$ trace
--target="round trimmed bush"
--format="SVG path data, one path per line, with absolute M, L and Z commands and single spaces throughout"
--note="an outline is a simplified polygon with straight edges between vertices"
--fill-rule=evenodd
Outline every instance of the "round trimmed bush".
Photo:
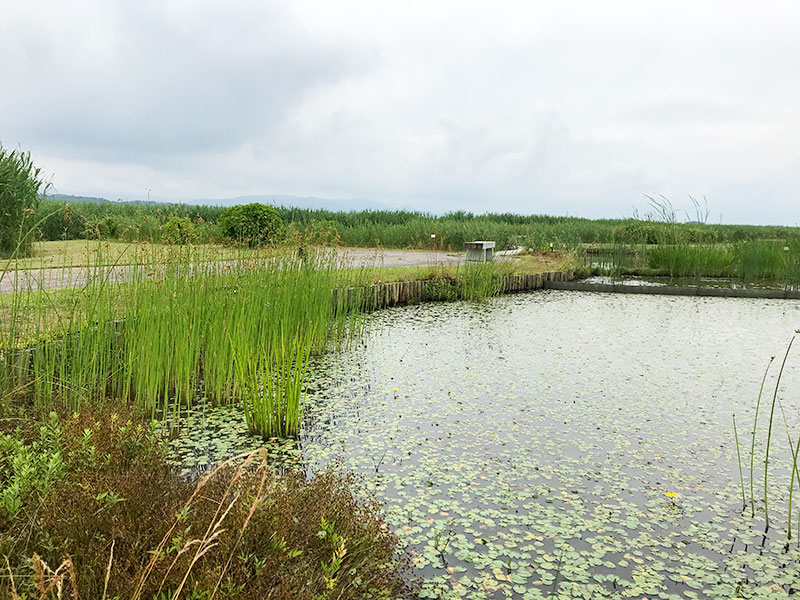
M 162 242 L 168 244 L 183 245 L 195 242 L 196 238 L 196 231 L 194 223 L 188 218 L 173 216 L 168 219 L 160 228 L 161 238 Z
M 273 207 L 258 203 L 234 206 L 224 212 L 219 219 L 219 224 L 226 236 L 239 243 L 246 243 L 252 246 L 277 241 L 283 233 L 284 225 L 280 213 Z

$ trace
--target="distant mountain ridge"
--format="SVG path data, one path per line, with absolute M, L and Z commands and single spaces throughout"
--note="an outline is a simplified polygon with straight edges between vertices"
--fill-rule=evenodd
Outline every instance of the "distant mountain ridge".
M 396 207 L 391 206 L 364 199 L 330 199 L 311 196 L 277 195 L 249 195 L 230 198 L 218 199 L 200 199 L 192 202 L 199 204 L 205 204 L 221 206 L 231 206 L 239 204 L 260 203 L 279 206 L 314 209 L 324 209 L 334 211 L 372 210 L 396 210 Z
M 61 194 L 49 194 L 44 197 L 49 200 L 51 200 L 75 203 L 93 203 L 97 204 L 104 203 L 112 203 L 110 200 L 100 197 L 91 197 Z M 133 202 L 117 201 L 113 203 L 147 204 L 147 202 Z
M 391 210 L 399 210 L 395 207 L 364 199 L 330 199 L 311 196 L 277 195 L 251 195 L 228 198 L 210 199 L 196 199 L 180 201 L 162 199 L 149 201 L 145 200 L 124 200 L 120 199 L 115 201 L 100 197 L 92 197 L 63 194 L 51 194 L 46 197 L 52 200 L 75 203 L 102 203 L 125 204 L 154 205 L 168 205 L 173 204 L 222 206 L 227 207 L 241 204 L 258 203 L 280 206 L 310 209 L 324 209 L 334 211 Z

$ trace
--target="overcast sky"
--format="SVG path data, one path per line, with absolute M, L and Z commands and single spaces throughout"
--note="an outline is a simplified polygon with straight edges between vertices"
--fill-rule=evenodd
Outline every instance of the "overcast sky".
M 796 0 L 778 2 L 520 1 L 394 1 L 300 0 L 295 2 L 239 1 L 5 1 L 0 20 L 0 143 L 31 151 L 60 193 L 142 199 L 150 187 L 154 198 L 182 200 L 256 194 L 286 194 L 368 199 L 389 205 L 433 211 L 466 210 L 624 217 L 647 208 L 643 194 L 664 194 L 678 206 L 689 208 L 688 196 L 707 197 L 712 221 L 795 224 L 800 220 L 800 8 Z

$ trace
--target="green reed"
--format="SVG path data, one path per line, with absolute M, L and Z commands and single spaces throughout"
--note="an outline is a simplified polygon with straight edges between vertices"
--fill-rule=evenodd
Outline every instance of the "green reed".
M 783 375 L 787 361 L 799 329 L 788 343 L 775 381 L 766 435 L 763 467 L 764 471 L 763 492 L 765 524 L 767 532 L 770 527 L 769 496 L 768 496 L 770 468 L 770 462 L 775 409 L 776 405 L 780 408 L 791 456 L 790 473 L 790 479 L 788 489 L 788 508 L 787 539 L 791 540 L 793 535 L 791 522 L 795 481 L 800 484 L 800 436 L 794 442 L 790 431 L 789 422 L 782 402 L 778 395 Z M 750 490 L 751 517 L 755 517 L 754 480 L 755 466 L 754 462 L 755 450 L 755 441 L 762 397 L 769 370 L 775 358 L 773 355 L 769 361 L 763 375 L 756 404 L 751 437 L 749 486 Z M 734 432 L 743 498 L 744 500 L 744 483 L 738 435 L 734 416 Z M 798 529 L 800 529 L 800 514 L 798 520 Z
M 364 322 L 361 313 L 370 308 L 359 290 L 347 305 L 332 302 L 333 290 L 359 282 L 358 272 L 340 270 L 333 251 L 307 251 L 301 258 L 294 249 L 241 250 L 233 260 L 209 261 L 200 249 L 176 246 L 168 257 L 148 255 L 148 249 L 138 249 L 135 264 L 120 270 L 99 252 L 88 270 L 88 279 L 82 287 L 56 291 L 14 292 L 9 309 L 13 324 L 0 352 L 5 357 L 17 356 L 13 348 L 27 340 L 38 340 L 30 353 L 29 376 L 35 403 L 44 411 L 59 406 L 78 411 L 85 402 L 111 396 L 127 398 L 163 418 L 173 418 L 200 399 L 218 404 L 242 401 L 251 431 L 267 436 L 296 434 L 301 415 L 309 356 L 358 333 Z M 11 389 L 11 367 L 4 364 L 2 391 Z M 64 270 L 65 284 L 74 272 Z M 110 285 L 119 276 L 125 282 Z
M 430 268 L 423 293 L 424 300 L 449 301 L 459 300 L 478 301 L 500 295 L 503 291 L 505 277 L 513 273 L 513 266 L 510 262 L 496 261 L 485 263 L 466 264 L 448 268 L 434 266 Z
M 771 365 L 775 358 L 773 355 L 770 359 L 764 373 L 760 387 L 756 406 L 753 427 L 750 454 L 750 479 L 749 477 L 750 487 L 751 517 L 755 517 L 754 484 L 753 478 L 754 468 L 755 442 L 758 418 L 762 395 L 767 376 Z
M 592 256 L 587 255 L 586 260 L 603 264 L 606 272 L 612 275 L 633 274 L 687 278 L 718 277 L 729 278 L 748 284 L 765 282 L 782 285 L 787 288 L 796 288 L 800 283 L 800 245 L 795 239 L 783 240 L 750 240 L 724 243 L 716 242 L 694 242 L 670 239 L 652 244 L 621 242 L 602 248 L 592 250 Z
M 743 506 L 742 510 L 744 511 L 746 508 L 746 499 L 744 483 L 744 479 L 742 465 L 741 454 L 740 449 L 739 438 L 736 425 L 735 414 L 733 414 L 732 417 L 734 434 L 736 446 L 741 488 Z
M 310 356 L 355 339 L 366 324 L 376 300 L 367 269 L 341 269 L 336 253 L 326 249 L 308 250 L 300 257 L 294 248 L 242 249 L 227 261 L 216 260 L 200 247 L 176 246 L 166 251 L 146 246 L 132 247 L 124 267 L 105 256 L 102 246 L 87 257 L 86 282 L 72 281 L 78 272 L 65 268 L 57 284 L 82 286 L 53 291 L 18 292 L 11 295 L 12 331 L 3 346 L 10 356 L 18 345 L 34 344 L 26 369 L 35 403 L 44 412 L 60 406 L 76 412 L 87 402 L 113 397 L 129 399 L 161 419 L 176 418 L 197 401 L 217 405 L 241 402 L 251 431 L 265 436 L 297 434 L 302 411 Z M 509 262 L 459 266 L 442 279 L 455 298 L 474 300 L 501 294 L 505 276 L 513 270 Z
M 793 336 L 788 345 L 781 365 L 775 386 L 771 407 L 765 452 L 764 469 L 764 506 L 766 527 L 769 528 L 768 498 L 767 497 L 770 446 L 772 431 L 774 411 L 777 399 L 778 392 L 785 365 L 795 337 Z
M 464 265 L 457 267 L 456 278 L 459 283 L 459 298 L 466 300 L 480 300 L 496 296 L 503 292 L 503 278 L 512 272 L 512 267 L 510 263 L 495 261 L 497 262 L 480 263 L 472 265 Z

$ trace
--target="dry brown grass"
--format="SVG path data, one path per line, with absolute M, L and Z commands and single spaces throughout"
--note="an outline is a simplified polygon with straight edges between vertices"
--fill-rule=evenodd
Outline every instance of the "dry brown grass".
M 327 470 L 308 479 L 303 471 L 278 475 L 267 463 L 265 451 L 258 451 L 229 459 L 196 482 L 184 480 L 164 459 L 159 442 L 146 424 L 118 405 L 87 410 L 62 420 L 63 449 L 69 465 L 66 477 L 0 529 L 0 551 L 9 557 L 4 576 L 0 576 L 0 598 L 129 598 L 135 600 L 190 598 L 262 598 L 311 600 L 400 597 L 405 591 L 404 573 L 408 563 L 396 553 L 396 538 L 389 532 L 374 501 L 358 500 L 353 494 L 354 478 Z

